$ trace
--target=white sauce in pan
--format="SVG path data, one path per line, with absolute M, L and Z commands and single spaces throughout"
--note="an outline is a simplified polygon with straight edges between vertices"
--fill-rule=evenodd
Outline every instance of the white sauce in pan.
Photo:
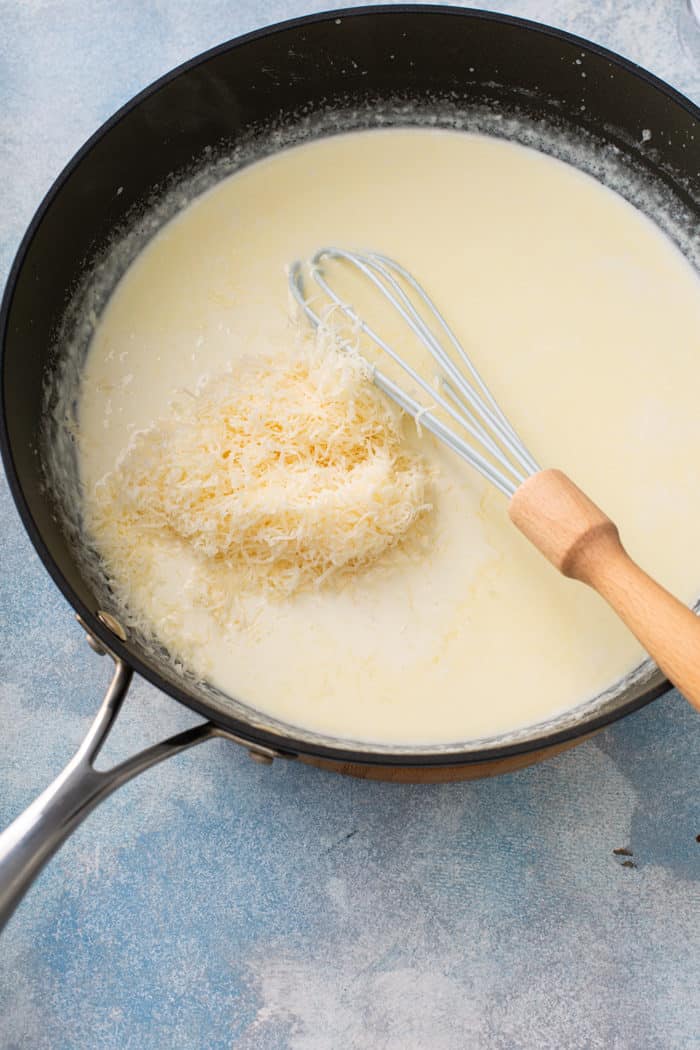
M 541 465 L 564 468 L 618 523 L 630 553 L 686 602 L 700 589 L 697 537 L 700 515 L 700 289 L 696 275 L 675 246 L 644 216 L 585 174 L 535 151 L 487 137 L 438 130 L 396 129 L 340 135 L 294 148 L 252 165 L 199 198 L 160 232 L 123 277 L 104 313 L 86 362 L 80 408 L 80 467 L 87 499 L 129 442 L 131 433 L 165 414 L 174 388 L 192 388 L 239 356 L 262 350 L 285 353 L 290 344 L 285 265 L 326 243 L 375 248 L 399 260 L 422 280 L 453 324 L 507 414 Z M 186 584 L 201 568 L 181 540 L 154 534 L 144 550 L 148 570 L 130 579 L 127 564 L 111 566 L 129 597 L 130 612 L 198 674 L 264 713 L 309 729 L 353 740 L 424 744 L 468 740 L 538 721 L 592 697 L 640 662 L 640 648 L 595 595 L 557 575 L 508 523 L 504 498 L 430 439 L 423 440 L 423 452 L 439 470 L 431 549 L 419 559 L 397 555 L 343 587 L 260 604 L 253 622 L 223 628 L 202 608 L 192 608 Z

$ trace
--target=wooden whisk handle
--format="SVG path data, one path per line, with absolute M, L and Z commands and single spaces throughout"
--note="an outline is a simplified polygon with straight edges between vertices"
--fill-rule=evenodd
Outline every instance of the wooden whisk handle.
M 700 618 L 643 571 L 629 556 L 621 544 L 617 527 L 565 474 L 557 470 L 544 470 L 530 477 L 517 489 L 510 502 L 509 515 L 516 526 L 562 574 L 586 583 L 600 594 L 634 634 L 668 678 L 696 709 L 700 710 Z

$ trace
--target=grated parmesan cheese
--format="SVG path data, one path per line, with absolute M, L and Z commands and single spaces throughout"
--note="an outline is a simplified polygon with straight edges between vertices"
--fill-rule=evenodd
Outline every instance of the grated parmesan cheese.
M 211 566 L 236 570 L 239 591 L 288 597 L 298 591 L 371 566 L 387 551 L 402 544 L 429 510 L 430 471 L 422 459 L 405 445 L 403 414 L 374 387 L 359 357 L 308 341 L 288 355 L 244 360 L 202 383 L 194 394 L 181 393 L 170 405 L 170 414 L 135 434 L 113 470 L 99 482 L 89 503 L 89 526 L 115 570 L 129 564 L 126 549 L 155 534 L 180 540 Z

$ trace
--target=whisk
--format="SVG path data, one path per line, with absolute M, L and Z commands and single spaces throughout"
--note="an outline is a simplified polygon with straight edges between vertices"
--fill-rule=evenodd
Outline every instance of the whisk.
M 388 356 L 410 381 L 410 389 L 422 390 L 428 402 L 420 400 L 375 364 L 369 363 L 372 379 L 378 388 L 509 498 L 508 513 L 514 524 L 563 575 L 579 580 L 596 590 L 630 629 L 672 683 L 700 711 L 700 618 L 649 576 L 629 556 L 622 546 L 616 524 L 561 470 L 540 468 L 508 421 L 440 310 L 414 276 L 392 259 L 375 252 L 360 253 L 329 246 L 316 252 L 306 265 L 295 261 L 289 269 L 289 288 L 294 299 L 314 327 L 324 326 L 330 313 L 340 314 L 351 328 Z M 424 377 L 332 287 L 327 266 L 334 263 L 350 270 L 376 292 L 420 342 L 438 367 L 435 377 Z

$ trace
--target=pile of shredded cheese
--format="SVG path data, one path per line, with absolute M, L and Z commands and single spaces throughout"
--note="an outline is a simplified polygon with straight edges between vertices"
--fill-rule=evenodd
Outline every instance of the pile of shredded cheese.
M 399 546 L 430 509 L 430 472 L 423 460 L 406 445 L 403 414 L 374 387 L 360 358 L 310 341 L 289 354 L 243 360 L 203 382 L 194 394 L 179 393 L 170 406 L 170 414 L 135 434 L 113 470 L 97 485 L 90 506 L 90 529 L 112 562 L 126 562 L 124 546 L 136 548 L 145 535 L 178 538 L 210 566 L 235 570 L 239 590 L 287 597 L 300 590 L 371 566 L 388 550 Z

